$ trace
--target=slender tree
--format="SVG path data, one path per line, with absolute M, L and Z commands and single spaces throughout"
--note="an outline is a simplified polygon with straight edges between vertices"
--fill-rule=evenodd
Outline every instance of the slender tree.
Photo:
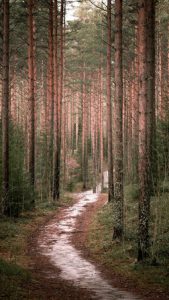
M 3 48 L 2 75 L 2 80 L 3 78 L 2 87 L 2 189 L 3 207 L 3 212 L 6 216 L 10 214 L 9 198 L 9 0 L 4 0 L 3 3 Z
M 53 199 L 54 201 L 57 197 L 58 193 L 58 183 L 57 185 L 58 179 L 57 181 L 58 175 L 58 5 L 57 0 L 55 0 L 54 3 L 54 141 L 53 168 Z
M 108 197 L 109 201 L 112 201 L 114 196 L 114 190 L 113 171 L 113 152 L 112 133 L 112 108 L 111 89 L 111 50 L 112 52 L 111 46 L 112 48 L 111 39 L 111 0 L 107 0 L 107 120 L 108 140 Z
M 147 77 L 148 75 L 147 88 L 148 118 L 147 125 L 148 129 L 147 136 L 147 144 L 149 156 L 150 173 L 149 184 L 152 194 L 157 185 L 157 166 L 156 143 L 156 127 L 155 104 L 155 2 L 154 0 L 150 0 L 148 1 L 147 2 Z
M 86 83 L 86 66 L 84 62 L 83 66 L 82 81 L 82 171 L 83 185 L 83 189 L 85 189 L 87 188 L 88 166 L 88 157 L 87 134 L 87 111 L 88 107 L 87 102 Z
M 149 5 L 146 0 L 139 0 L 138 15 L 138 44 L 139 58 L 138 56 L 139 64 L 139 160 L 138 164 L 139 170 L 139 186 L 140 190 L 139 195 L 139 217 L 138 240 L 138 261 L 144 261 L 149 254 L 149 229 L 150 207 L 150 202 L 151 186 L 149 185 L 150 181 L 150 174 L 151 172 L 150 161 L 152 142 L 150 139 L 150 135 L 152 132 L 152 128 L 154 128 L 154 124 L 150 124 L 155 121 L 152 113 L 154 105 L 154 86 L 155 82 L 154 78 L 154 37 L 151 45 L 152 49 L 148 51 L 148 37 L 151 31 L 153 35 L 154 29 L 154 1 L 149 1 Z M 153 56 L 151 59 L 150 57 L 150 51 Z M 152 98 L 150 101 L 150 94 Z
M 57 130 L 56 137 L 56 150 L 54 157 L 55 162 L 54 169 L 54 182 L 53 199 L 59 199 L 60 195 L 60 178 L 61 158 L 61 144 L 62 138 L 61 140 L 62 135 L 61 126 L 62 122 L 61 121 L 62 117 L 62 113 L 63 83 L 63 75 L 64 59 L 63 55 L 64 41 L 64 23 L 65 5 L 65 1 L 61 0 L 60 22 L 60 63 L 59 82 L 59 86 L 57 82 L 57 88 L 59 89 L 59 93 L 57 92 L 57 97 L 56 118 L 56 126 Z M 55 41 L 56 46 L 57 48 L 57 41 Z M 59 72 L 55 70 L 56 74 Z M 56 60 L 56 64 L 57 66 L 57 62 Z M 57 14 L 56 17 L 57 19 Z M 56 56 L 56 51 L 55 54 Z
M 114 181 L 114 203 L 113 201 L 114 209 L 114 214 L 115 218 L 113 234 L 114 239 L 119 238 L 117 239 L 122 239 L 123 233 L 123 125 L 123 84 L 122 61 L 122 0 L 116 0 L 115 3 L 115 44 L 114 42 L 115 50 L 115 86 L 114 109 L 114 136 L 115 134 L 114 143 L 114 166 L 115 170 Z
M 30 179 L 33 186 L 34 186 L 35 182 L 35 69 L 34 62 L 35 64 L 34 53 L 34 22 L 33 18 L 34 0 L 28 0 L 28 69 L 29 89 L 29 100 L 28 98 L 29 104 L 29 169 Z
M 49 92 L 48 99 L 48 103 L 47 103 L 49 111 L 49 158 L 51 171 L 50 174 L 51 175 L 50 177 L 52 182 L 51 189 L 53 188 L 53 157 L 52 153 L 53 149 L 54 142 L 53 144 L 54 132 L 54 54 L 53 47 L 54 49 L 53 37 L 53 33 L 54 29 L 53 24 L 53 2 L 54 1 L 50 0 L 49 7 L 49 39 L 48 43 L 49 51 L 48 55 L 49 67 L 49 78 L 48 83 L 49 81 L 48 90 L 48 94 Z

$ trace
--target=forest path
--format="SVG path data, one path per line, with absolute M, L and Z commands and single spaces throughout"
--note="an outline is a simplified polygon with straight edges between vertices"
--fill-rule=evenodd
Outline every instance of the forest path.
M 76 199 L 76 203 L 72 206 L 68 208 L 61 208 L 59 212 L 45 225 L 41 227 L 33 242 L 32 257 L 34 254 L 34 260 L 32 268 L 37 271 L 36 273 L 42 283 L 41 290 L 41 299 L 84 299 L 117 300 L 122 299 L 127 300 L 140 299 L 125 291 L 114 287 L 113 287 L 109 280 L 105 279 L 100 270 L 92 263 L 87 259 L 84 252 L 76 249 L 79 248 L 79 243 L 85 250 L 85 246 L 83 243 L 85 240 L 87 225 L 93 216 L 94 212 L 105 203 L 105 198 L 101 197 L 99 193 L 94 194 L 92 191 L 87 191 L 75 195 Z M 43 296 L 42 290 L 44 290 L 44 294 Z

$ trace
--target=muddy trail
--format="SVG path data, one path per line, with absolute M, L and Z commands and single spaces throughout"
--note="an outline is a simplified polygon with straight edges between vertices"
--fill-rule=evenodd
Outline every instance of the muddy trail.
M 122 299 L 126 300 L 143 299 L 139 296 L 136 296 L 135 293 L 130 293 L 117 286 L 117 281 L 113 286 L 113 283 L 103 271 L 87 258 L 85 251 L 85 244 L 83 250 L 83 244 L 86 234 L 85 229 L 87 229 L 88 223 L 95 211 L 105 203 L 105 198 L 101 197 L 99 193 L 94 194 L 92 191 L 87 191 L 74 196 L 76 197 L 76 201 L 73 206 L 66 208 L 61 208 L 58 213 L 35 233 L 30 242 L 30 253 L 32 260 L 31 270 L 35 273 L 38 282 L 35 293 L 31 299 L 83 299 L 118 300 Z

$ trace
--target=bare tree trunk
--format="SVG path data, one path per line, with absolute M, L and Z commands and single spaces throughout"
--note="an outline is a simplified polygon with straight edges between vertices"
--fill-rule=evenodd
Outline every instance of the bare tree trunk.
M 123 234 L 123 200 L 124 202 L 123 195 L 123 125 L 123 84 L 122 61 L 122 0 L 116 0 L 115 3 L 115 93 L 114 106 L 115 130 L 114 161 L 114 166 L 115 170 L 114 177 L 114 200 L 113 204 L 114 208 L 114 218 L 113 239 L 118 239 L 122 240 Z
M 133 128 L 132 132 L 133 138 L 132 136 L 133 142 L 133 150 L 134 168 L 134 174 L 135 182 L 138 182 L 138 149 L 139 131 L 139 121 L 138 123 L 139 115 L 139 110 L 138 91 L 138 71 L 139 73 L 138 59 L 137 46 L 135 48 L 134 71 L 134 93 L 133 112 Z M 136 46 L 138 42 L 138 29 L 136 26 L 135 33 L 135 40 Z
M 52 154 L 53 152 L 53 148 L 54 142 L 53 144 L 54 130 L 54 75 L 54 66 L 53 68 L 54 63 L 53 36 L 53 2 L 54 1 L 50 0 L 49 15 L 49 39 L 48 43 L 49 51 L 48 55 L 49 65 L 49 82 L 48 91 L 49 95 L 48 95 L 49 123 L 49 156 L 48 160 L 50 161 L 50 178 L 51 184 L 50 188 L 52 192 L 53 186 L 53 158 Z
M 2 73 L 2 77 L 3 81 L 2 86 L 2 202 L 3 200 L 2 207 L 3 213 L 6 215 L 10 215 L 9 190 L 9 0 L 4 0 L 3 3 L 3 50 Z
M 82 171 L 83 185 L 83 189 L 86 189 L 87 187 L 88 168 L 88 158 L 87 151 L 88 153 L 87 140 L 87 105 L 86 86 L 86 76 L 85 63 L 83 67 L 84 68 L 83 73 L 82 92 Z
M 104 182 L 103 181 L 103 164 L 104 160 L 103 143 L 103 100 L 102 96 L 103 90 L 102 71 L 102 65 L 101 67 L 102 60 L 102 56 L 100 59 L 99 77 L 99 83 L 100 87 L 99 94 L 99 119 L 100 137 L 100 165 L 101 183 L 101 188 L 103 189 Z
M 61 157 L 61 128 L 62 108 L 63 88 L 63 56 L 64 36 L 64 21 L 65 5 L 65 1 L 63 0 L 61 1 L 60 22 L 60 73 L 59 80 L 60 78 L 59 86 L 57 82 L 57 87 L 59 87 L 59 94 L 57 94 L 56 121 L 56 128 L 55 133 L 56 141 L 54 159 L 54 176 L 53 181 L 54 179 L 53 190 L 53 199 L 59 199 L 60 197 L 60 171 L 61 165 L 60 167 Z M 56 64 L 57 72 L 55 68 L 56 76 L 56 81 L 58 77 L 58 68 L 57 57 L 56 60 Z M 58 39 L 56 37 L 55 43 L 55 47 L 57 47 L 57 41 Z M 55 8 L 57 5 L 57 1 L 55 1 Z M 57 18 L 57 12 L 56 14 L 55 19 Z M 56 48 L 55 50 L 55 56 L 56 54 Z M 57 7 L 55 10 L 57 11 Z
M 113 170 L 113 152 L 112 133 L 112 108 L 111 89 L 111 0 L 107 0 L 107 118 L 108 138 L 108 197 L 109 201 L 112 201 L 114 196 L 114 189 Z
M 148 74 L 147 89 L 148 106 L 147 111 L 148 115 L 147 116 L 147 131 L 148 129 L 147 136 L 147 148 L 149 155 L 148 160 L 150 170 L 149 187 L 151 191 L 152 195 L 157 185 L 157 166 L 156 143 L 156 128 L 155 105 L 155 2 L 154 0 L 150 0 L 148 1 L 147 2 L 147 70 Z
M 58 155 L 58 148 L 57 144 L 58 138 L 58 85 L 59 87 L 58 82 L 58 4 L 57 0 L 55 0 L 54 3 L 54 31 L 55 29 L 54 38 L 54 145 L 53 164 L 53 199 L 54 201 L 57 197 L 57 188 L 58 190 L 57 182 L 58 162 L 57 163 Z
M 28 68 L 29 88 L 29 169 L 30 179 L 33 186 L 34 186 L 35 182 L 35 81 L 34 74 L 35 76 L 34 55 L 34 31 L 33 16 L 34 0 L 29 0 L 28 3 L 28 46 Z
M 149 254 L 149 227 L 150 205 L 150 200 L 149 177 L 149 172 L 150 166 L 148 162 L 150 155 L 147 145 L 148 138 L 147 134 L 149 133 L 147 129 L 148 122 L 147 117 L 147 111 L 148 109 L 147 104 L 148 100 L 147 89 L 147 77 L 148 73 L 147 62 L 147 7 L 146 0 L 139 0 L 138 25 L 138 32 L 139 42 L 138 40 L 139 52 L 139 160 L 138 164 L 139 168 L 139 216 L 138 239 L 138 261 L 144 261 Z

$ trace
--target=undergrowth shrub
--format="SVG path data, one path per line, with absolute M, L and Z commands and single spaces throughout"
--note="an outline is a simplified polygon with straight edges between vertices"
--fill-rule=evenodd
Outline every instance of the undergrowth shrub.
M 32 208 L 33 198 L 34 200 L 34 194 L 33 189 L 29 180 L 29 177 L 26 171 L 25 166 L 25 142 L 23 130 L 18 126 L 14 125 L 11 121 L 9 128 L 9 188 L 8 203 L 7 212 L 8 216 L 14 217 L 18 217 L 23 210 L 27 210 Z M 0 195 L 2 200 L 2 173 L 0 173 Z M 2 159 L 0 156 L 0 167 L 2 170 Z M 2 139 L 1 137 L 0 146 L 0 152 L 2 149 Z M 0 135 L 2 138 L 2 129 L 0 126 Z M 1 200 L 1 208 L 3 204 Z

